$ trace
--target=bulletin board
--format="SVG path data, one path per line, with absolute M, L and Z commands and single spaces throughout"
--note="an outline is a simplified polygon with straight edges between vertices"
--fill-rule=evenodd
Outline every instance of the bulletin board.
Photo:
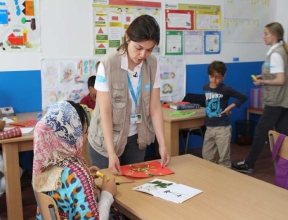
M 69 100 L 73 101 L 77 103 L 85 96 L 89 93 L 87 82 L 88 78 L 93 75 L 96 75 L 95 65 L 98 59 L 94 57 L 92 58 L 73 58 L 45 59 L 41 60 L 41 74 L 42 96 L 42 110 L 47 111 L 50 106 L 54 103 L 58 101 Z
M 186 55 L 219 54 L 221 50 L 221 33 L 222 19 L 221 6 L 219 5 L 186 4 L 180 3 L 171 3 L 166 4 L 165 11 L 165 55 Z

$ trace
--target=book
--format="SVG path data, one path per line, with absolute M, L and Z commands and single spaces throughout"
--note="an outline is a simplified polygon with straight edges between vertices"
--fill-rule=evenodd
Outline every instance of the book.
M 170 104 L 170 108 L 173 109 L 178 110 L 193 109 L 200 109 L 201 107 L 200 105 L 195 103 L 185 104 L 176 104 L 172 103 L 174 104 Z
M 152 195 L 155 197 L 161 198 L 169 201 L 177 203 L 181 203 L 199 194 L 204 191 L 202 191 L 182 184 L 177 184 L 177 183 L 165 180 L 159 179 L 155 179 L 151 181 L 136 187 L 132 188 L 132 190 L 147 193 Z

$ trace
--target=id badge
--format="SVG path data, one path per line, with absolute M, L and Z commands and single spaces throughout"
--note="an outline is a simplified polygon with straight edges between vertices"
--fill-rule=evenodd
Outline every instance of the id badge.
M 137 124 L 142 122 L 142 114 L 132 114 L 130 117 L 130 124 Z

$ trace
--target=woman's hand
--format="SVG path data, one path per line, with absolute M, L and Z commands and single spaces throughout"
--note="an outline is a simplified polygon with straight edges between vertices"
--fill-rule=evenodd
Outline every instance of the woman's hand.
M 115 153 L 111 155 L 109 155 L 109 169 L 111 170 L 112 174 L 121 175 L 122 175 L 122 172 L 121 172 L 119 159 Z
M 100 170 L 97 166 L 93 166 L 89 167 L 89 170 L 91 174 L 94 178 L 98 178 L 98 176 L 96 174 L 97 171 L 101 171 Z
M 167 166 L 170 160 L 170 156 L 166 147 L 167 146 L 159 146 L 159 153 L 161 157 L 161 166 Z
M 107 178 L 105 174 L 104 175 L 102 182 L 102 186 L 101 189 L 107 191 L 111 193 L 113 197 L 117 194 L 117 187 L 115 182 L 115 178 L 111 178 L 108 182 L 107 179 Z
M 257 80 L 261 80 L 262 79 L 262 75 L 256 75 L 255 78 L 256 76 Z

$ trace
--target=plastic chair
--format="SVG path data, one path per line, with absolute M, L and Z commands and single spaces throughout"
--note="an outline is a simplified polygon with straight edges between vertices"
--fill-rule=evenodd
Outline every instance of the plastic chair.
M 206 130 L 206 126 L 201 126 L 199 127 L 193 127 L 186 129 L 181 129 L 180 132 L 182 139 L 184 139 L 184 133 L 188 132 L 187 133 L 185 148 L 185 154 L 187 153 L 189 142 L 189 138 L 191 134 L 200 135 L 203 141 L 204 141 L 204 134 Z M 195 103 L 200 105 L 201 107 L 205 107 L 205 94 L 201 94 L 187 93 L 183 100 L 185 102 Z
M 33 189 L 37 204 L 40 210 L 40 213 L 43 219 L 46 220 L 61 220 L 60 216 L 59 215 L 58 207 L 57 207 L 56 203 L 53 198 L 49 196 L 44 193 L 40 192 L 37 192 L 34 190 Z

